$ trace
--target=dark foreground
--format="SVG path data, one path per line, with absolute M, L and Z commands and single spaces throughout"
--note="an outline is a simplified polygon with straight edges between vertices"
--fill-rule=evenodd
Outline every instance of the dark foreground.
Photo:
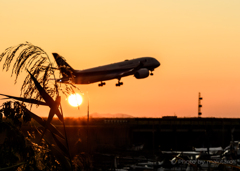
M 174 164 L 174 169 L 180 168 L 185 170 L 193 163 L 197 166 L 196 160 L 197 155 L 188 154 L 184 154 L 185 151 L 195 151 L 195 148 L 205 147 L 207 150 L 201 152 L 202 161 L 213 160 L 211 158 L 215 153 L 220 154 L 220 158 L 215 158 L 216 162 L 220 162 L 221 159 L 226 159 L 225 163 L 216 167 L 218 170 L 220 166 L 225 166 L 226 162 L 237 165 L 238 153 L 237 151 L 228 152 L 227 157 L 222 155 L 224 152 L 224 148 L 228 146 L 231 142 L 236 141 L 238 148 L 238 144 L 236 140 L 240 140 L 240 119 L 212 118 L 181 118 L 168 117 L 164 118 L 102 118 L 90 119 L 89 123 L 84 119 L 76 119 L 66 118 L 66 128 L 71 155 L 74 156 L 77 154 L 88 155 L 90 159 L 91 167 L 100 170 L 106 170 L 120 168 L 127 170 L 157 170 L 161 168 L 169 169 L 173 169 L 173 162 Z M 59 130 L 63 131 L 63 126 L 56 120 L 52 122 Z M 223 151 L 214 152 L 208 149 L 212 147 L 222 147 Z M 23 131 L 29 130 L 29 127 L 23 127 Z M 178 160 L 174 162 L 174 157 L 178 155 Z M 210 165 L 205 163 L 206 167 L 214 167 Z

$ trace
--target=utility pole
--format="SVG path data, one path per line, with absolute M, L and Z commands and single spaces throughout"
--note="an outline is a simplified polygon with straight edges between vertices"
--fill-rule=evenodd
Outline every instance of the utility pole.
M 202 108 L 201 101 L 203 98 L 201 97 L 201 93 L 199 92 L 198 105 L 198 117 L 200 118 L 202 114 L 201 111 L 201 106 Z
M 89 154 L 89 150 L 90 146 L 89 148 L 89 141 L 88 143 L 89 139 L 88 141 L 89 136 L 88 138 L 89 130 L 89 98 L 88 100 L 87 113 L 87 151 Z

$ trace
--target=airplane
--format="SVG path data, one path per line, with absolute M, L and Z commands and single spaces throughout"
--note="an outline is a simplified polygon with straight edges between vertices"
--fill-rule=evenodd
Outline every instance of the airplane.
M 160 63 L 155 58 L 151 57 L 144 57 L 128 60 L 121 62 L 110 64 L 82 70 L 76 70 L 71 67 L 64 59 L 63 57 L 56 53 L 52 53 L 54 57 L 60 71 L 62 75 L 62 78 L 56 80 L 57 82 L 62 83 L 85 84 L 89 84 L 97 82 L 101 82 L 97 85 L 100 87 L 106 84 L 104 81 L 115 79 L 118 79 L 118 83 L 116 83 L 116 86 L 120 86 L 123 85 L 123 82 L 120 82 L 121 78 L 124 77 L 131 75 L 134 75 L 135 78 L 140 79 L 145 78 L 149 76 L 149 72 L 150 70 L 150 75 L 153 75 L 152 71 L 156 68 L 160 66 Z

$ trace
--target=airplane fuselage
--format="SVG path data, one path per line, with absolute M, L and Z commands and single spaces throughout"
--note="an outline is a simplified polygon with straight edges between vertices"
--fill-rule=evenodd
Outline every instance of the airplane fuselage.
M 145 78 L 149 76 L 149 71 L 152 71 L 151 72 L 161 64 L 154 58 L 152 57 L 143 57 L 124 61 L 96 67 L 88 69 L 80 70 L 76 70 L 74 69 L 56 53 L 53 53 L 53 55 L 63 76 L 63 78 L 58 79 L 58 82 L 64 83 L 68 83 L 70 82 L 76 84 L 88 84 L 97 82 L 101 82 L 102 83 L 98 85 L 101 86 L 106 84 L 102 82 L 113 79 L 118 79 L 118 84 L 115 85 L 118 86 L 124 84 L 119 80 L 123 77 L 130 76 L 128 75 L 133 75 L 138 79 Z
M 111 64 L 97 67 L 84 70 L 75 70 L 74 75 L 75 75 L 74 80 L 71 80 L 76 84 L 88 84 L 96 82 L 109 80 L 114 79 L 120 79 L 121 77 L 125 77 L 131 75 L 132 75 L 137 71 L 129 71 L 134 68 L 138 66 L 141 61 L 143 64 L 142 68 L 145 68 L 152 71 L 161 64 L 155 59 L 150 57 L 142 57 L 144 58 L 139 58 L 131 60 L 127 60 L 122 62 L 116 63 Z M 156 63 L 155 65 L 152 63 Z

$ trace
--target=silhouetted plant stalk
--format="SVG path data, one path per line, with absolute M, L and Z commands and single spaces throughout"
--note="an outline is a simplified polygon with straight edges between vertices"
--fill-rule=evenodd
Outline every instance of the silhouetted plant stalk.
M 40 117 L 28 111 L 23 103 L 19 103 L 18 101 L 13 102 L 11 101 L 6 101 L 0 108 L 0 115 L 6 117 L 1 120 L 0 129 L 0 147 L 1 151 L 0 156 L 1 160 L 0 161 L 0 170 L 37 170 L 35 171 L 42 170 L 62 170 L 61 167 L 65 167 L 58 164 L 53 157 L 52 153 L 49 149 L 49 145 L 44 140 L 41 146 L 33 142 L 36 140 L 36 134 L 28 132 L 28 135 L 22 133 L 21 128 L 22 123 L 29 124 L 30 119 L 35 117 L 36 121 L 38 118 L 43 121 Z M 52 130 L 54 131 L 55 127 L 53 126 Z
M 61 85 L 61 88 L 59 88 L 53 84 L 49 84 L 49 79 L 55 77 L 54 75 L 56 68 L 55 69 L 50 61 L 50 58 L 44 50 L 39 47 L 27 42 L 18 45 L 7 48 L 0 56 L 0 63 L 4 57 L 6 58 L 3 65 L 3 70 L 9 71 L 14 58 L 16 59 L 13 65 L 11 76 L 15 75 L 15 84 L 21 72 L 27 68 L 38 81 L 49 95 L 54 98 L 58 95 L 58 90 L 62 93 L 67 96 L 68 95 L 74 93 L 77 87 L 72 84 L 67 84 Z M 27 75 L 21 87 L 21 92 L 20 96 L 22 96 L 25 98 L 30 98 L 38 100 L 43 100 L 35 86 L 34 82 L 32 80 L 30 75 Z
M 24 102 L 30 103 L 32 107 L 33 104 L 40 105 L 45 105 L 50 107 L 49 115 L 47 121 L 42 120 L 42 119 L 28 110 L 25 106 L 23 107 L 26 113 L 27 113 L 40 124 L 44 127 L 43 133 L 37 130 L 39 141 L 38 145 L 44 136 L 47 129 L 51 132 L 52 137 L 54 138 L 57 149 L 49 143 L 45 137 L 45 139 L 49 145 L 52 151 L 58 159 L 68 170 L 69 168 L 67 162 L 65 158 L 66 152 L 68 152 L 67 156 L 68 156 L 71 167 L 72 166 L 67 137 L 64 120 L 63 113 L 61 109 L 61 105 L 60 101 L 59 90 L 64 94 L 67 95 L 74 93 L 77 87 L 71 84 L 64 84 L 63 88 L 59 89 L 56 81 L 54 85 L 50 86 L 49 81 L 51 77 L 55 77 L 54 72 L 56 68 L 53 68 L 49 57 L 46 52 L 39 47 L 26 42 L 27 43 L 19 44 L 19 45 L 7 48 L 0 56 L 0 63 L 4 57 L 6 57 L 5 61 L 3 65 L 3 70 L 8 71 L 15 56 L 16 60 L 13 66 L 11 76 L 15 75 L 15 84 L 22 70 L 26 68 L 29 73 L 22 84 L 20 96 L 23 95 L 23 97 L 17 97 L 8 95 L 0 94 L 7 97 Z M 60 141 L 58 137 L 63 137 L 61 133 L 50 123 L 55 113 L 59 119 L 63 123 L 65 135 L 65 141 L 67 149 L 66 151 L 65 145 Z M 45 102 L 41 101 L 44 100 Z

